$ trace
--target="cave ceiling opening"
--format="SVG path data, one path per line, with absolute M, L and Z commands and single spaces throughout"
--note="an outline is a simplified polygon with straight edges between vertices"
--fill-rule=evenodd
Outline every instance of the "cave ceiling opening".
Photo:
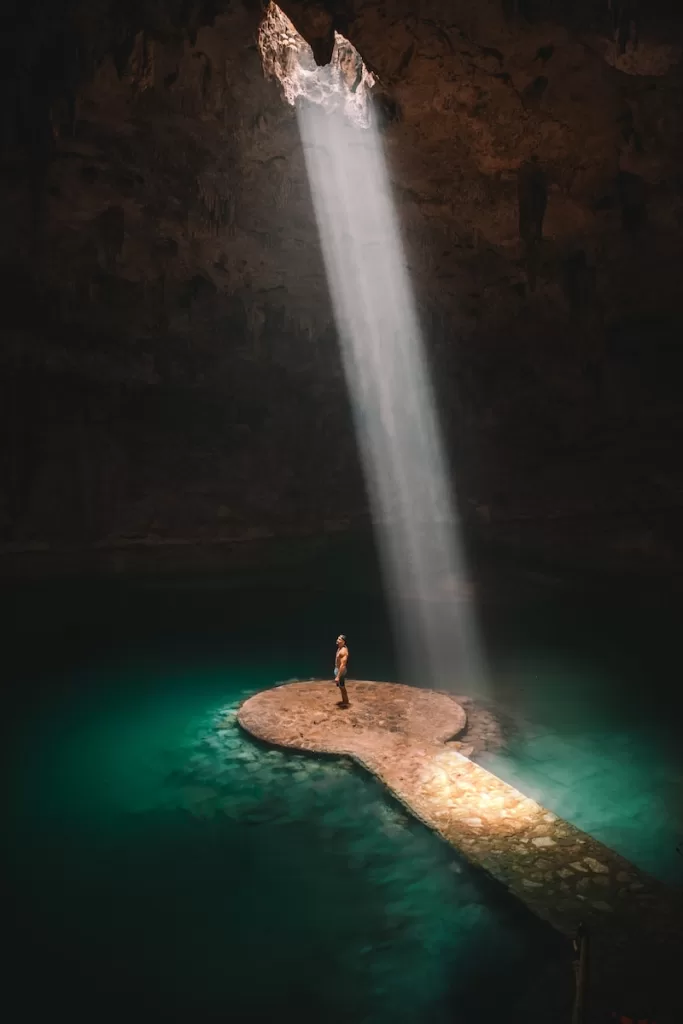
M 367 69 L 360 55 L 353 45 L 338 32 L 334 32 L 334 44 L 329 63 L 322 66 L 316 63 L 312 47 L 304 40 L 291 21 L 276 4 L 270 2 L 258 31 L 258 43 L 265 74 L 277 80 L 288 103 L 293 106 L 298 102 L 308 102 L 321 107 L 330 113 L 340 111 L 351 123 L 367 129 L 372 115 L 371 95 L 376 79 Z

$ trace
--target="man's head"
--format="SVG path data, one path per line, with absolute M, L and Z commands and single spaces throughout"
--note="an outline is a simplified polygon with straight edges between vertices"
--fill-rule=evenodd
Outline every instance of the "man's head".
M 346 645 L 346 638 L 344 635 L 340 634 L 337 638 L 336 642 L 337 646 L 338 647 L 342 647 Z

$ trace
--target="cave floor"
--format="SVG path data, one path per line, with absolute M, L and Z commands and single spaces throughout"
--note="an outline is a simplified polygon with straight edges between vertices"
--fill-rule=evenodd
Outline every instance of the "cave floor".
M 582 921 L 591 935 L 591 1019 L 600 1019 L 616 1005 L 627 1005 L 666 1021 L 679 996 L 677 971 L 683 959 L 680 923 L 683 919 L 681 892 L 649 876 L 609 848 L 467 758 L 458 749 L 457 736 L 464 733 L 467 715 L 455 699 L 445 694 L 389 683 L 348 681 L 349 709 L 338 707 L 338 692 L 330 681 L 295 682 L 256 694 L 242 705 L 237 718 L 244 729 L 259 740 L 284 748 L 349 756 L 378 777 L 408 810 L 560 932 L 572 936 Z

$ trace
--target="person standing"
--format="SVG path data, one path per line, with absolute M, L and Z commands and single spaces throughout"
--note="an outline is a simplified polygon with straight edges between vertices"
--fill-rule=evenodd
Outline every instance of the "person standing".
M 339 707 L 349 707 L 349 702 L 346 687 L 347 668 L 349 653 L 345 635 L 338 635 L 336 642 L 337 649 L 336 651 L 334 675 L 336 684 L 340 691 L 341 699 Z

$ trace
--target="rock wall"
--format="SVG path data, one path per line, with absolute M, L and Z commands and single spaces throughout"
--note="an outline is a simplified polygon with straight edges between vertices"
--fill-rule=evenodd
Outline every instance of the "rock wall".
M 0 535 L 5 544 L 118 543 L 148 539 L 218 539 L 265 531 L 282 533 L 364 518 L 366 506 L 295 117 L 274 83 L 265 79 L 255 38 L 264 10 L 258 2 L 144 0 L 140 3 L 28 0 L 7 25 L 0 198 L 0 263 L 3 288 Z M 379 80 L 377 99 L 410 271 L 433 364 L 462 507 L 486 535 L 520 544 L 579 545 L 665 560 L 675 555 L 675 524 L 683 499 L 677 452 L 683 428 L 676 374 L 680 369 L 683 180 L 681 18 L 674 3 L 637 4 L 636 0 L 434 0 L 424 4 L 337 1 L 327 4 L 281 4 L 323 63 L 336 29 L 350 39 Z

